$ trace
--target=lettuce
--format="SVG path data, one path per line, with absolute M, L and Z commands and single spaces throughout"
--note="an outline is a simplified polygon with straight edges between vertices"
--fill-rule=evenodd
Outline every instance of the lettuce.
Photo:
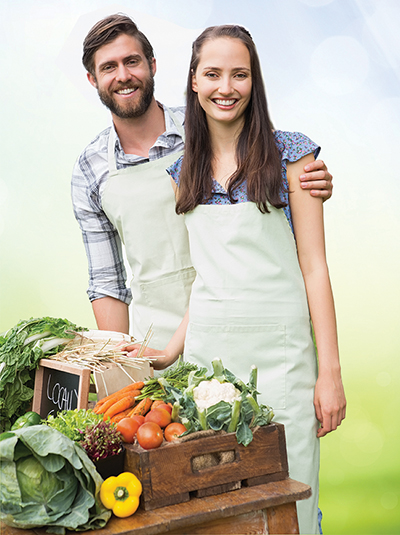
M 6 437 L 0 441 L 0 518 L 6 525 L 24 529 L 47 527 L 47 532 L 64 535 L 66 529 L 80 531 L 103 528 L 111 516 L 111 511 L 104 508 L 99 498 L 100 488 L 103 481 L 85 452 L 80 446 L 58 431 L 45 425 L 35 425 L 7 433 Z
M 26 412 L 33 397 L 34 377 L 41 358 L 58 352 L 60 347 L 75 336 L 75 331 L 84 329 L 65 319 L 46 317 L 19 321 L 13 328 L 0 335 L 0 432 L 10 429 L 13 423 Z

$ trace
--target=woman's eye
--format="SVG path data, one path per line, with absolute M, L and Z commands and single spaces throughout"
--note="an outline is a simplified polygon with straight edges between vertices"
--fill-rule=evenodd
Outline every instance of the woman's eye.
M 215 73 L 210 72 L 212 73 L 206 73 L 206 77 L 212 78 L 216 78 L 217 76 L 217 74 Z

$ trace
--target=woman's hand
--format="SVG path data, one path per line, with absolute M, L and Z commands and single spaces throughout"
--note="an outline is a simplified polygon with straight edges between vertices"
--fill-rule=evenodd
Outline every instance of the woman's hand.
M 147 347 L 142 351 L 141 355 L 149 359 L 152 367 L 157 370 L 162 370 L 166 368 L 172 364 L 177 360 L 177 357 L 168 354 L 167 350 L 159 350 Z M 141 347 L 140 343 L 132 344 L 126 347 L 126 349 L 128 352 L 127 356 L 131 358 L 137 357 Z
M 346 400 L 343 386 L 340 374 L 331 373 L 331 374 L 326 373 L 322 375 L 320 374 L 316 383 L 314 397 L 314 404 L 317 418 L 321 425 L 317 432 L 317 436 L 320 438 L 324 436 L 328 433 L 337 429 L 345 417 L 346 413 Z
M 305 174 L 300 175 L 299 179 L 300 179 L 302 189 L 310 190 L 310 195 L 322 198 L 324 202 L 332 196 L 333 185 L 332 182 L 333 177 L 329 172 L 325 164 L 322 160 L 315 160 L 304 167 Z

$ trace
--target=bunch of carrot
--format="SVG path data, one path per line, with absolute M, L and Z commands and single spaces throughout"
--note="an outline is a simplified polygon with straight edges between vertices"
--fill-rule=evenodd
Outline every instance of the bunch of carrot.
M 116 423 L 122 419 L 122 418 L 131 417 L 135 415 L 140 415 L 144 416 L 150 409 L 155 402 L 151 399 L 147 397 L 137 401 L 136 398 L 140 395 L 141 391 L 144 386 L 144 382 L 140 381 L 131 384 L 121 389 L 116 392 L 105 397 L 98 401 L 93 409 L 96 414 L 103 414 L 104 421 L 110 418 L 112 422 Z

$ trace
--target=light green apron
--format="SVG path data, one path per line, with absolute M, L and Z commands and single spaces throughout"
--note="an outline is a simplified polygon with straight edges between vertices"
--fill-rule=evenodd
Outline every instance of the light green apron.
M 133 299 L 131 316 L 133 325 L 131 334 L 139 341 L 143 340 L 150 326 L 153 325 L 153 334 L 150 346 L 162 350 L 169 341 L 180 323 L 187 309 L 191 286 L 195 275 L 190 258 L 187 233 L 183 216 L 176 215 L 174 194 L 166 168 L 178 159 L 183 152 L 177 152 L 153 161 L 117 170 L 115 158 L 115 129 L 111 129 L 108 149 L 109 175 L 102 198 L 102 205 L 105 213 L 116 229 L 125 247 L 127 258 L 132 271 L 131 287 Z M 170 110 L 168 110 L 178 130 L 184 139 L 184 129 Z
M 254 203 L 247 202 L 234 205 L 200 205 L 185 216 L 189 237 L 192 261 L 197 273 L 192 289 L 189 310 L 189 325 L 185 345 L 185 359 L 209 368 L 213 358 L 220 357 L 225 367 L 247 382 L 252 363 L 258 367 L 258 389 L 261 393 L 260 401 L 271 406 L 275 414 L 274 421 L 284 423 L 287 441 L 290 477 L 312 486 L 312 498 L 297 503 L 301 533 L 318 533 L 317 507 L 318 501 L 319 441 L 316 436 L 318 426 L 313 405 L 314 387 L 317 375 L 317 364 L 311 333 L 309 313 L 303 277 L 299 266 L 294 238 L 283 211 L 271 207 L 271 213 L 261 214 Z

